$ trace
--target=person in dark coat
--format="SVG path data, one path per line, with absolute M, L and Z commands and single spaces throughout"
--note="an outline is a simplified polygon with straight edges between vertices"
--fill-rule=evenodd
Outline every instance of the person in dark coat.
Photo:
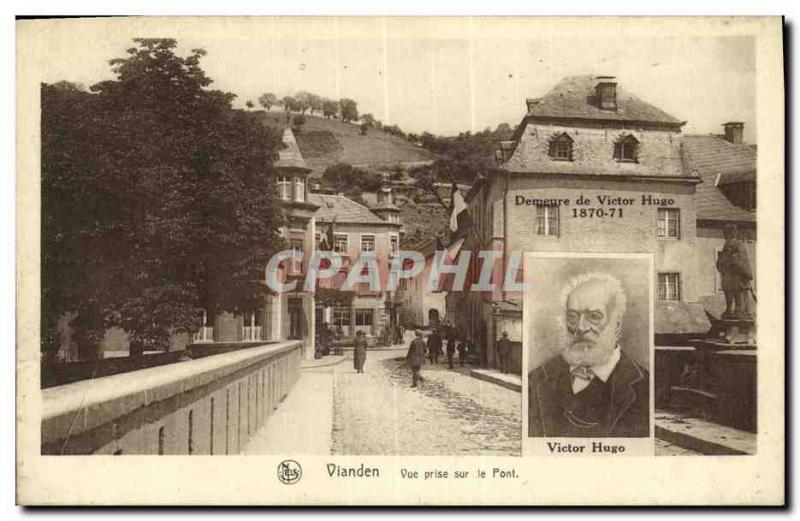
M 511 344 L 508 334 L 505 330 L 497 343 L 497 353 L 499 360 L 500 368 L 501 372 L 505 374 L 509 372 L 510 368 Z
M 356 335 L 354 350 L 354 368 L 359 373 L 364 373 L 363 369 L 366 358 L 367 342 L 363 331 L 358 331 Z
M 418 383 L 424 380 L 420 374 L 422 365 L 424 364 L 426 353 L 426 347 L 425 342 L 422 337 L 422 332 L 419 330 L 415 330 L 415 338 L 411 343 L 407 355 L 407 359 L 412 371 L 412 387 L 417 387 Z
M 560 353 L 529 373 L 529 437 L 648 437 L 650 430 L 649 373 L 626 354 L 624 345 L 620 345 L 620 333 L 626 306 L 626 296 L 619 281 L 610 275 L 602 273 L 590 273 L 577 276 L 565 288 L 566 302 L 564 307 L 566 331 L 562 331 Z
M 456 349 L 456 343 L 457 339 L 455 331 L 452 326 L 447 329 L 447 344 L 446 351 L 448 363 L 448 368 L 453 369 L 454 367 L 454 357 Z
M 459 342 L 457 348 L 459 355 L 459 362 L 461 367 L 465 366 L 465 362 L 468 355 L 469 348 L 468 341 L 463 337 L 459 335 Z
M 433 330 L 427 341 L 427 347 L 429 359 L 431 364 L 438 364 L 438 358 L 442 353 L 442 340 L 441 336 L 437 330 Z

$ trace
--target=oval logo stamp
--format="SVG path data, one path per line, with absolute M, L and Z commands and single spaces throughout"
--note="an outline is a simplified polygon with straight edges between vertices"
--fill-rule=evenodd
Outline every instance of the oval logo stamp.
M 302 469 L 299 463 L 294 460 L 283 460 L 278 466 L 277 471 L 278 479 L 284 484 L 290 485 L 299 481 L 302 475 Z

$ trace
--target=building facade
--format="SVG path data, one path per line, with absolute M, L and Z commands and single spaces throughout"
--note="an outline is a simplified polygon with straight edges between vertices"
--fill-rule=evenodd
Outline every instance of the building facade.
M 401 281 L 403 306 L 402 315 L 402 324 L 406 329 L 417 328 L 435 328 L 445 321 L 447 316 L 446 299 L 447 294 L 441 282 L 436 288 L 429 288 L 429 280 L 436 253 L 436 242 L 431 240 L 420 246 L 419 251 L 425 258 L 424 267 L 419 275 L 410 279 Z M 442 277 L 443 281 L 447 277 Z
M 322 239 L 332 235 L 331 249 L 342 257 L 341 269 L 338 275 L 323 283 L 323 287 L 351 293 L 349 302 L 332 305 L 318 305 L 315 310 L 316 322 L 325 323 L 340 337 L 353 337 L 359 330 L 370 336 L 377 337 L 397 324 L 398 311 L 397 291 L 387 291 L 385 282 L 386 268 L 394 253 L 399 251 L 402 225 L 399 216 L 400 210 L 394 205 L 392 190 L 382 188 L 377 195 L 377 203 L 369 208 L 340 194 L 311 194 L 311 200 L 319 207 L 314 216 L 316 229 L 315 244 L 319 245 Z M 355 284 L 351 291 L 345 288 L 345 282 L 348 274 L 361 256 L 373 257 L 381 269 L 380 287 L 376 289 L 365 283 Z
M 697 267 L 694 254 L 697 244 L 695 193 L 700 177 L 685 169 L 681 152 L 683 122 L 623 90 L 612 77 L 578 76 L 563 79 L 545 97 L 527 100 L 527 111 L 510 141 L 502 143 L 497 155 L 498 168 L 474 184 L 465 199 L 474 222 L 474 230 L 466 240 L 462 251 L 494 250 L 500 253 L 505 266 L 512 251 L 607 252 L 653 253 L 655 260 L 656 335 L 685 334 L 707 330 L 708 325 L 699 302 Z M 484 364 L 496 366 L 495 341 L 505 328 L 512 335 L 521 330 L 521 295 L 508 295 L 499 288 L 493 293 L 453 293 L 451 306 L 458 324 L 482 347 Z

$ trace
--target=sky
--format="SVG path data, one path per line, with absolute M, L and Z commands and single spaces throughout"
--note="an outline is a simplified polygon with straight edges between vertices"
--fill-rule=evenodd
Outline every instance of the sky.
M 178 38 L 180 54 L 200 46 L 208 52 L 201 65 L 214 82 L 213 87 L 235 93 L 238 107 L 268 91 L 281 97 L 303 89 L 330 98 L 350 97 L 358 102 L 359 112 L 370 112 L 385 123 L 399 125 L 405 132 L 430 132 L 443 135 L 493 128 L 504 122 L 515 126 L 525 114 L 525 98 L 543 96 L 564 76 L 579 74 L 614 75 L 621 87 L 685 122 L 684 133 L 721 133 L 724 121 L 744 121 L 746 142 L 756 141 L 756 50 L 754 38 L 745 35 L 705 36 L 713 31 L 682 33 L 677 28 L 639 23 L 623 26 L 597 22 L 581 25 L 547 23 L 543 20 L 491 18 L 251 18 L 231 19 L 145 19 L 64 21 L 50 26 L 42 39 L 42 81 L 52 82 L 64 79 L 88 85 L 113 77 L 107 60 L 124 56 L 133 36 Z

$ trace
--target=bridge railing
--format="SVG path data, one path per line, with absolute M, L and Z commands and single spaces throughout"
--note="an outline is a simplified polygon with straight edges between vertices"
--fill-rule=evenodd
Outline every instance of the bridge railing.
M 50 455 L 105 454 L 171 454 L 237 454 L 278 406 L 299 377 L 302 358 L 302 341 L 289 341 L 250 348 L 224 354 L 54 387 L 42 391 L 41 453 Z

